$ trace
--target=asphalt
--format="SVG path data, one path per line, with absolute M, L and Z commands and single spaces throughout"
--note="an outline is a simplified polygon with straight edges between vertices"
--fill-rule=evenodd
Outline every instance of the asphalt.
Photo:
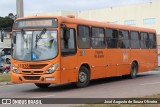
M 127 98 L 138 97 L 142 97 L 155 94 L 160 93 L 160 71 L 159 70 L 155 71 L 152 71 L 144 73 L 139 74 L 137 78 L 133 79 L 130 79 L 119 77 L 108 78 L 96 80 L 91 81 L 91 85 L 85 88 L 74 88 L 71 84 L 59 85 L 51 85 L 49 88 L 45 89 L 41 89 L 37 88 L 34 84 L 26 84 L 8 85 L 0 86 L 0 98 Z M 58 105 L 59 107 L 63 107 L 68 106 L 70 105 Z M 53 106 L 51 105 L 47 105 L 47 107 Z

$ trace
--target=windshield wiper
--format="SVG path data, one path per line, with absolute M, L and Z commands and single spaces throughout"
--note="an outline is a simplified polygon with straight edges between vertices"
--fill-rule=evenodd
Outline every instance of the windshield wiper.
M 22 29 L 21 28 L 21 33 L 24 41 L 26 42 L 26 40 L 24 36 L 25 35 L 25 31 Z
M 28 43 L 27 38 L 24 37 L 25 33 L 26 34 L 24 30 L 22 28 L 21 31 L 22 37 L 24 41 L 26 44 L 26 48 L 28 49 L 27 45 Z
M 35 45 L 37 49 L 37 45 L 37 44 L 39 40 L 40 40 L 42 35 L 46 33 L 46 28 L 44 28 L 39 35 L 37 33 L 36 38 L 36 42 L 35 40 L 36 44 L 36 45 Z

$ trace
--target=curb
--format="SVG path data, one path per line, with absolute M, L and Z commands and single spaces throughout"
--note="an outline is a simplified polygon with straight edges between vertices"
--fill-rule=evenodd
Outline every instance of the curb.
M 10 82 L 0 82 L 0 86 L 10 85 L 14 85 L 14 83 Z

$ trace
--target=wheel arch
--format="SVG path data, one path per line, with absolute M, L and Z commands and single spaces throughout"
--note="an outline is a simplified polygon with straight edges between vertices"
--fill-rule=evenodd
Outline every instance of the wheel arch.
M 79 69 L 83 66 L 87 68 L 89 71 L 90 77 L 91 75 L 91 68 L 88 63 L 85 63 L 81 64 L 81 65 Z
M 81 64 L 78 71 L 78 73 L 77 77 L 78 75 L 77 80 L 76 82 L 73 82 L 73 86 L 79 88 L 83 88 L 89 85 L 90 81 L 91 77 L 90 79 L 91 75 L 91 69 L 88 63 L 85 63 Z M 86 71 L 87 68 L 87 72 L 84 73 L 86 74 L 86 80 L 85 81 L 81 81 L 80 83 L 79 76 L 80 72 L 84 72 L 84 71 L 81 71 L 81 67 L 82 68 L 84 69 L 84 67 Z

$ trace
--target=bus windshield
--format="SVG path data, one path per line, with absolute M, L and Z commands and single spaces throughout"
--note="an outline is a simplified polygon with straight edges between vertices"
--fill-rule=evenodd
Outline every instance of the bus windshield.
M 13 32 L 12 43 L 12 47 L 13 51 L 12 53 L 13 59 L 25 61 L 32 61 L 47 60 L 52 59 L 56 57 L 58 53 L 57 40 L 57 30 L 53 30 L 51 31 L 44 29 L 40 31 L 26 31 L 22 30 L 17 32 Z

